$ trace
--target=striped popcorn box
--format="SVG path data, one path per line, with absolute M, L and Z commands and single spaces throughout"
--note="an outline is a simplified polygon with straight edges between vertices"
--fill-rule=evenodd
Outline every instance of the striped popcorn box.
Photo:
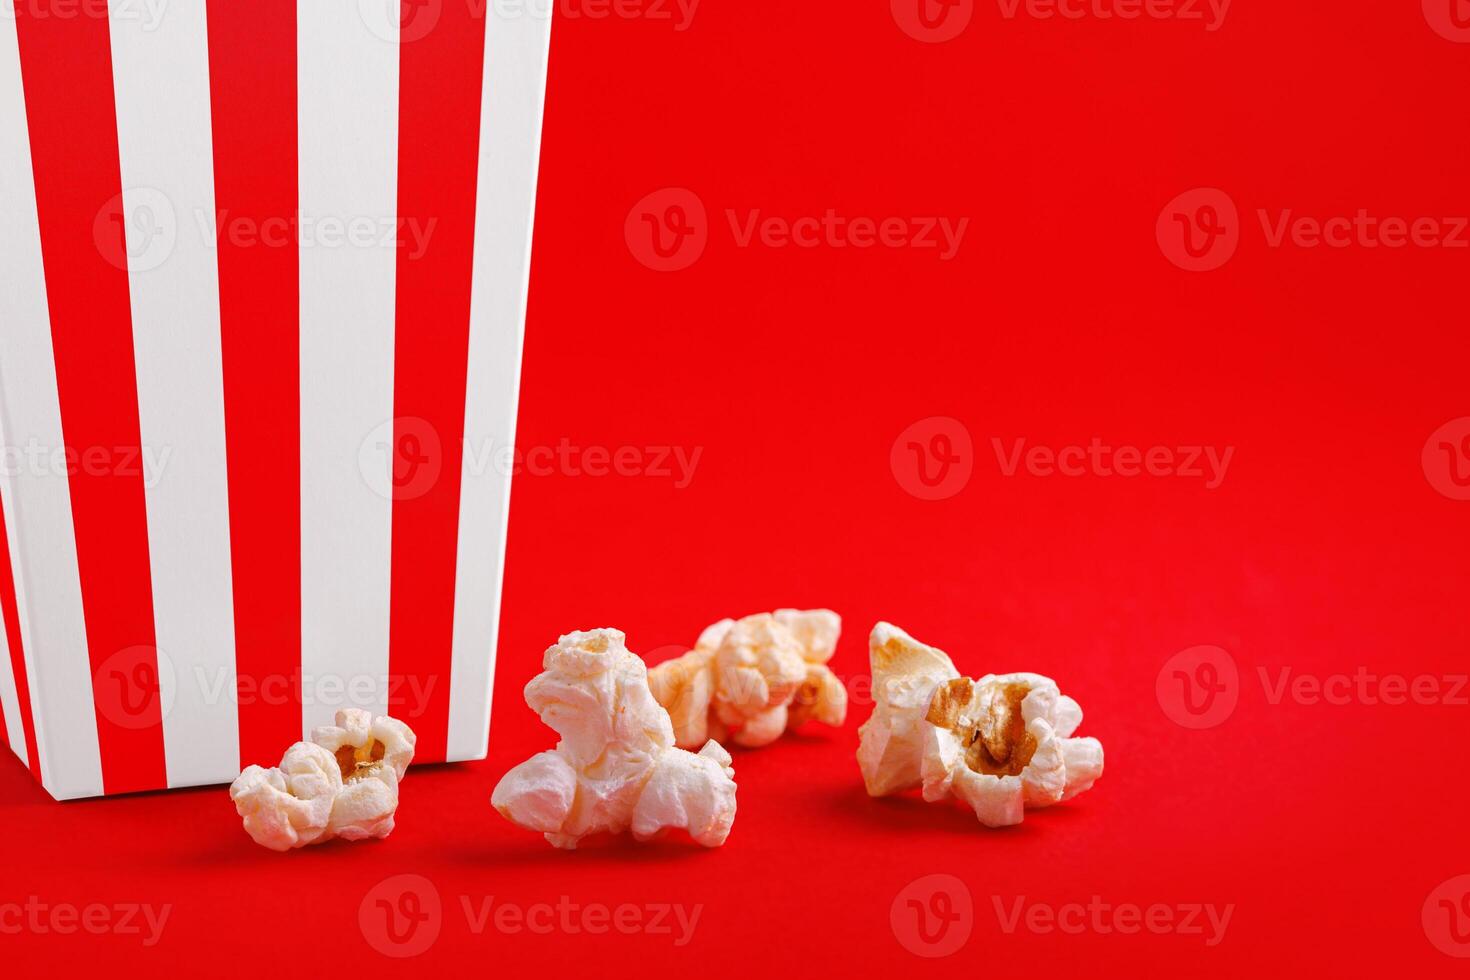
M 0 38 L 0 431 L 5 459 L 0 471 L 0 690 L 5 740 L 57 800 L 231 781 L 246 763 L 273 764 L 288 745 L 347 706 L 394 714 L 417 730 L 419 761 L 482 759 L 486 753 L 510 469 L 490 464 L 486 450 L 512 444 L 551 11 L 529 0 L 5 0 Z

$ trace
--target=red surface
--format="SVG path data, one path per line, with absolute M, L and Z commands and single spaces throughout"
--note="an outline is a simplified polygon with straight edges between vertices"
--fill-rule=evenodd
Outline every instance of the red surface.
M 155 948 L 133 935 L 0 934 L 6 964 L 25 976 L 66 959 L 109 960 L 124 970 L 254 973 L 309 956 L 339 972 L 390 969 L 358 922 L 391 875 L 426 875 L 443 901 L 438 940 L 399 970 L 739 976 L 866 975 L 925 968 L 890 928 L 890 906 L 915 878 L 945 872 L 963 879 L 974 903 L 973 935 L 939 970 L 1105 976 L 1450 975 L 1464 968 L 1432 943 L 1466 886 L 1430 894 L 1469 869 L 1464 705 L 1317 704 L 1272 694 L 1280 676 L 1464 674 L 1469 504 L 1438 493 L 1420 461 L 1431 432 L 1469 413 L 1462 249 L 1270 246 L 1257 215 L 1445 217 L 1470 213 L 1462 95 L 1470 51 L 1435 34 L 1417 4 L 1234 4 L 1221 31 L 1177 21 L 1005 19 L 982 3 L 964 34 L 925 46 L 898 30 L 886 4 L 743 7 L 705 2 L 685 32 L 665 20 L 597 18 L 580 2 L 562 11 L 554 41 L 522 403 L 521 448 L 677 446 L 702 451 L 693 479 L 526 473 L 516 479 L 490 759 L 412 772 L 391 840 L 274 856 L 248 842 L 222 788 L 53 805 L 14 759 L 0 763 L 5 902 L 169 904 L 170 918 Z M 499 819 L 487 800 L 500 774 L 554 739 L 519 698 L 546 645 L 569 628 L 617 624 L 641 653 L 690 640 L 712 619 L 784 605 L 831 605 L 847 620 L 835 667 L 855 687 L 866 673 L 865 632 L 883 617 L 946 649 L 968 670 L 1032 669 L 1055 676 L 1088 712 L 1082 731 L 1105 742 L 1109 770 L 1091 793 L 1005 832 L 986 832 L 959 808 L 865 797 L 853 759 L 863 703 L 840 732 L 815 730 L 736 760 L 741 810 L 726 848 L 605 842 L 564 854 Z M 953 261 L 923 249 L 737 246 L 725 210 L 769 216 L 970 217 L 970 229 Z M 1235 447 L 1225 479 L 1003 476 L 991 442 L 1086 446 L 1094 436 L 1112 446 Z M 495 903 L 682 903 L 703 906 L 691 943 L 666 935 L 473 933 L 464 909 Z M 1030 904 L 1234 905 L 1222 942 L 1195 935 L 1002 931 L 1020 897 Z M 1200 186 L 1225 190 L 1243 221 L 1237 254 L 1213 273 L 1176 269 L 1155 240 L 1164 204 Z M 623 239 L 633 203 L 667 186 L 691 189 L 707 210 L 706 251 L 683 272 L 652 272 Z M 1197 645 L 1221 646 L 1239 668 L 1238 706 L 1218 727 L 1194 731 L 1171 722 L 1155 692 L 1169 659 Z M 932 502 L 910 495 L 889 468 L 897 436 L 929 416 L 953 416 L 970 436 L 972 478 L 956 495 Z

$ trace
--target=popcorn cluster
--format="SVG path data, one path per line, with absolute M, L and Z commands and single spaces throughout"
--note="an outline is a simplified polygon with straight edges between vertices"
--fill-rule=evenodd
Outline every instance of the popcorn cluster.
M 669 714 L 653 697 L 645 664 L 625 647 L 625 634 L 612 628 L 567 634 L 545 652 L 542 673 L 527 683 L 525 701 L 562 738 L 555 749 L 542 752 L 509 771 L 493 791 L 492 804 L 505 818 L 526 829 L 542 833 L 554 846 L 573 850 L 584 837 L 600 832 L 630 832 L 642 842 L 673 828 L 685 829 L 700 844 L 713 848 L 725 843 L 736 813 L 736 787 L 731 757 L 718 742 L 708 741 L 698 754 L 677 748 Z
M 918 642 L 896 626 L 880 622 L 871 633 L 870 652 L 876 707 L 872 717 L 861 727 L 858 760 L 869 795 L 881 797 L 920 786 L 925 800 L 933 803 L 953 795 L 972 807 L 981 823 L 992 828 L 1021 823 L 1026 807 L 1045 807 L 1088 790 L 1103 772 L 1103 748 L 1096 738 L 1071 738 L 1083 719 L 1081 708 L 1048 677 L 1026 673 L 988 675 L 975 681 L 961 676 L 945 652 Z
M 416 738 L 411 729 L 401 721 L 385 716 L 374 719 L 366 710 L 348 709 L 337 712 L 336 725 L 315 728 L 310 739 L 289 747 L 278 767 L 267 769 L 253 765 L 244 770 L 231 787 L 231 796 L 250 836 L 261 845 L 279 852 L 339 838 L 350 840 L 387 837 L 394 829 L 400 784 L 413 757 Z
M 784 609 L 736 620 L 725 619 L 705 629 L 691 652 L 650 669 L 648 680 L 654 696 L 670 713 L 678 746 L 693 749 L 711 738 L 748 747 L 765 746 L 808 719 L 839 727 L 846 718 L 847 690 L 826 665 L 834 655 L 841 629 L 840 616 L 828 610 L 803 611 Z

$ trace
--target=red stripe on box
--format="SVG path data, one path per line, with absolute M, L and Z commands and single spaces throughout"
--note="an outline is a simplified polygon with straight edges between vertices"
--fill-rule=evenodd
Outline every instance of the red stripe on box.
M 22 635 L 20 630 L 14 573 L 8 539 L 7 517 L 0 501 L 0 616 L 6 634 L 18 699 L 19 711 L 29 767 L 38 782 L 42 781 L 40 762 L 32 710 Z M 0 729 L 4 726 L 3 717 L 0 717 Z M 8 740 L 8 731 L 4 737 Z
M 69 481 L 104 787 L 108 795 L 164 787 L 166 779 L 143 477 L 138 461 L 141 448 L 108 21 L 85 11 L 66 19 L 20 3 L 15 5 L 64 439 L 71 467 Z M 140 210 L 137 233 L 150 231 Z
M 400 51 L 399 236 L 397 270 L 394 469 L 390 619 L 390 712 L 410 723 L 418 737 L 416 758 L 431 762 L 446 758 L 471 287 L 485 25 L 483 8 L 475 15 L 472 4 L 444 4 L 438 22 L 421 38 L 411 31 L 422 15 L 416 0 L 403 0 L 404 41 Z
M 296 23 L 296 0 L 266 0 L 246 5 L 233 0 L 209 0 L 208 15 L 222 343 L 239 711 L 241 767 L 275 756 L 301 737 L 301 572 L 299 296 Z

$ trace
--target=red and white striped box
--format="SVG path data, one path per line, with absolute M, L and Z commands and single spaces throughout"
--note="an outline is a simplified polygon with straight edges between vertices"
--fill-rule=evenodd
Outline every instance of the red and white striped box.
M 0 557 L 0 692 L 5 740 L 56 799 L 228 782 L 248 763 L 266 764 L 344 705 L 391 712 L 418 732 L 418 761 L 478 759 L 486 753 L 510 472 L 487 457 L 513 441 L 550 18 L 548 4 L 519 0 L 16 0 L 0 19 L 0 416 Z

